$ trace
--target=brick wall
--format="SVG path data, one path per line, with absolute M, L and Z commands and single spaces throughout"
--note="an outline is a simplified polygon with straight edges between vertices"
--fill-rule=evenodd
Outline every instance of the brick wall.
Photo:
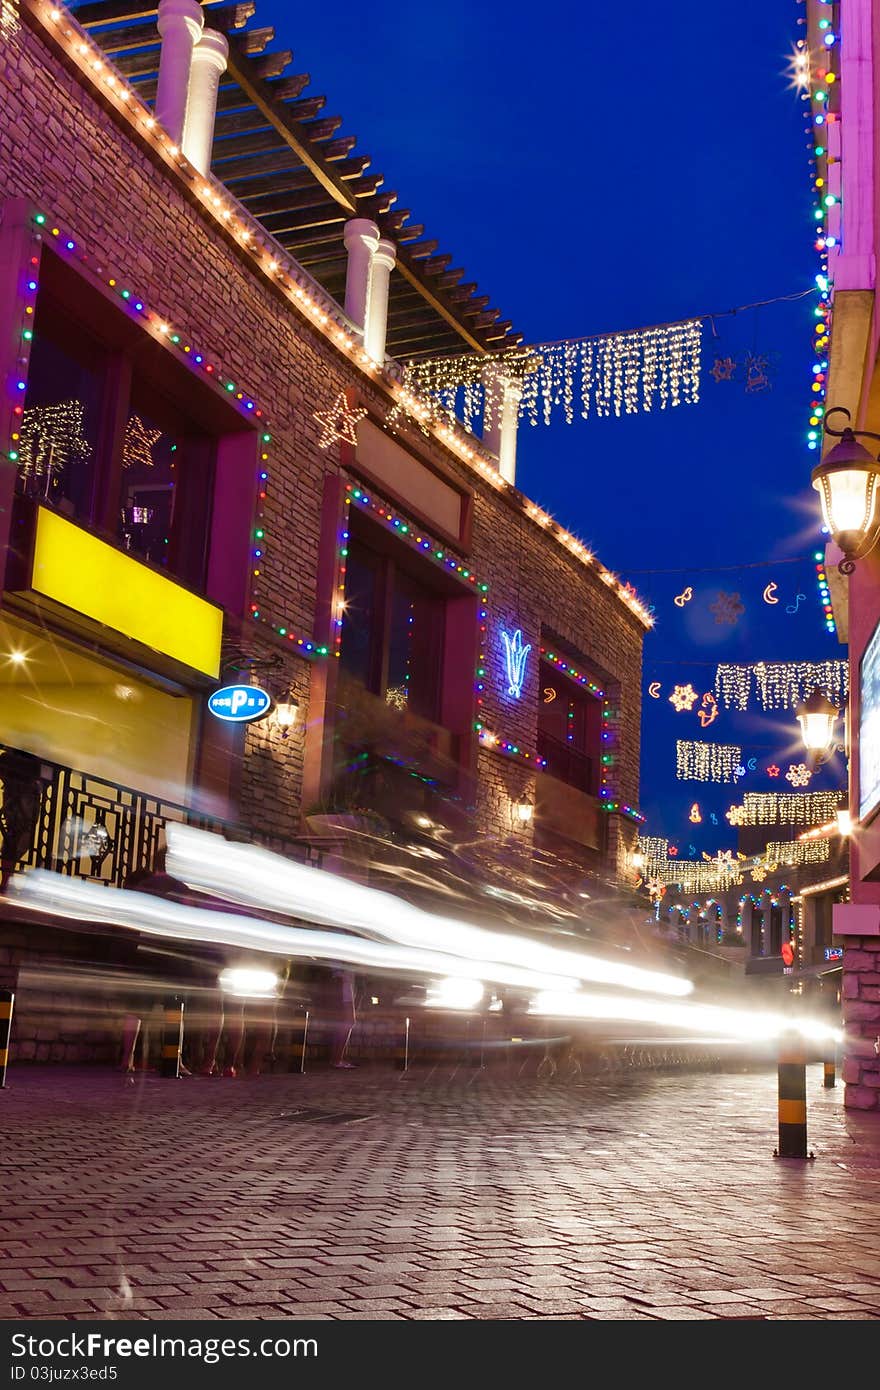
M 389 403 L 381 388 L 368 382 L 283 300 L 192 200 L 181 182 L 156 161 L 30 29 L 24 27 L 0 52 L 0 198 L 26 197 L 77 239 L 103 274 L 125 273 L 133 289 L 246 389 L 264 409 L 272 437 L 264 515 L 266 538 L 259 582 L 262 605 L 270 618 L 310 637 L 314 630 L 324 474 L 341 469 L 338 449 L 320 449 L 314 412 L 328 408 L 336 393 L 351 386 L 376 417 L 384 418 Z M 567 640 L 615 700 L 619 730 L 612 787 L 622 800 L 637 805 L 642 630 L 637 620 L 588 569 L 439 445 L 418 435 L 421 451 L 475 490 L 472 552 L 465 559 L 489 584 L 488 672 L 483 707 L 486 725 L 534 752 L 538 709 L 538 653 L 543 623 Z M 248 732 L 241 794 L 243 816 L 259 829 L 294 835 L 298 827 L 303 768 L 303 733 L 283 741 L 266 725 Z M 483 751 L 479 758 L 478 826 L 489 835 L 509 832 L 509 799 L 529 784 L 528 768 L 518 761 Z M 522 698 L 515 702 L 505 694 L 500 628 L 520 628 L 533 648 Z M 285 661 L 301 707 L 300 729 L 308 728 L 311 665 L 285 646 Z M 611 815 L 607 841 L 612 866 L 635 829 Z M 258 623 L 244 636 L 253 652 L 271 652 L 284 644 Z

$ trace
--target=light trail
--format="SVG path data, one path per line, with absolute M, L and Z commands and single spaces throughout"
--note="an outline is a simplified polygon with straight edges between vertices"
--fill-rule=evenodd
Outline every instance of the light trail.
M 301 865 L 265 849 L 226 841 L 210 833 L 174 823 L 167 825 L 167 872 L 193 887 L 242 904 L 377 937 L 420 950 L 439 950 L 472 961 L 471 974 L 487 978 L 480 961 L 519 967 L 531 972 L 559 974 L 575 985 L 582 981 L 681 997 L 693 992 L 693 983 L 685 977 L 649 970 L 539 943 L 528 938 L 465 923 L 457 919 L 431 913 L 389 894 L 317 868 Z

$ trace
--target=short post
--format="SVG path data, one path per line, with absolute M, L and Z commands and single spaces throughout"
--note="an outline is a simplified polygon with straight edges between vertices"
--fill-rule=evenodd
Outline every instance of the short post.
M 779 1042 L 778 1065 L 778 1148 L 774 1150 L 774 1157 L 804 1159 L 813 1159 L 815 1155 L 807 1150 L 806 1093 L 806 1060 L 804 1040 L 799 1034 L 792 1031 L 782 1035 Z
M 304 1073 L 306 1053 L 308 1027 L 309 1025 L 309 1012 L 307 1009 L 305 1013 L 302 1042 L 300 1065 L 300 1074 Z
M 180 1074 L 184 1024 L 184 1001 L 176 997 L 167 1000 L 164 1007 L 162 1049 L 160 1067 L 160 1076 L 170 1078 L 179 1078 Z
M 0 1088 L 5 1088 L 9 1049 L 15 993 L 10 989 L 0 989 Z
M 408 1070 L 409 1036 L 410 1032 L 410 1017 L 405 1017 L 405 1039 L 404 1062 L 404 1071 Z
M 824 1088 L 829 1089 L 834 1088 L 836 1084 L 836 1050 L 833 1041 L 829 1045 L 829 1054 L 824 1061 Z

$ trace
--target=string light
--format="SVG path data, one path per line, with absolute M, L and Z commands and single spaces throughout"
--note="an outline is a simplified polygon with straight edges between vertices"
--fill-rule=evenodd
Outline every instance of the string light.
M 742 750 L 739 746 L 680 740 L 676 744 L 676 775 L 679 780 L 730 782 L 736 781 L 735 771 L 742 761 Z
M 827 861 L 830 856 L 829 841 L 816 839 L 808 842 L 800 840 L 768 843 L 765 850 L 765 858 L 768 865 L 783 863 L 787 865 L 800 865 L 821 863 Z
M 740 806 L 732 807 L 726 814 L 732 825 L 743 825 L 797 824 L 804 825 L 826 824 L 835 815 L 843 793 L 831 791 L 801 793 L 746 793 Z
M 849 685 L 848 662 L 835 659 L 817 662 L 761 662 L 753 664 L 718 664 L 715 678 L 715 691 L 719 701 L 726 709 L 748 710 L 750 699 L 755 694 L 762 709 L 766 711 L 794 707 L 803 701 L 809 692 L 818 687 L 834 703 L 841 707 L 846 703 Z
M 467 354 L 407 362 L 403 369 L 403 392 L 392 416 L 395 421 L 400 412 L 410 414 L 423 430 L 442 421 L 458 422 L 457 407 L 465 430 L 471 434 L 480 418 L 484 433 L 502 418 L 510 382 L 517 383 L 519 417 L 550 425 L 559 409 L 569 425 L 575 418 L 574 398 L 577 394 L 581 417 L 631 414 L 698 402 L 699 398 L 702 320 L 698 319 L 639 330 L 508 349 L 492 355 Z M 421 408 L 412 409 L 413 397 Z

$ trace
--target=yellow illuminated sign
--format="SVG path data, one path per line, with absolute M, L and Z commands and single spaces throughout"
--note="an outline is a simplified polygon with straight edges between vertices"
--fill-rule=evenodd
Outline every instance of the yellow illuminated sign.
M 163 654 L 213 677 L 219 674 L 222 610 L 54 513 L 40 507 L 38 511 L 31 586 L 37 592 Z

